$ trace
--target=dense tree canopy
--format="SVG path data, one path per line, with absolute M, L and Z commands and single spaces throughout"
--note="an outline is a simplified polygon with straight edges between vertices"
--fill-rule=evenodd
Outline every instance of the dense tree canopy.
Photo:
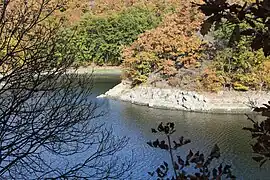
M 126 70 L 124 77 L 132 80 L 134 85 L 146 82 L 149 75 L 154 72 L 160 69 L 160 71 L 165 77 L 175 75 L 177 71 L 176 63 L 182 64 L 187 67 L 193 67 L 197 65 L 199 57 L 199 53 L 202 43 L 196 33 L 198 31 L 203 18 L 202 14 L 199 13 L 196 8 L 191 7 L 191 3 L 182 1 L 181 5 L 177 8 L 176 12 L 168 14 L 163 20 L 163 22 L 156 28 L 146 32 L 139 36 L 138 40 L 134 42 L 131 46 L 126 48 L 123 53 L 124 62 L 123 65 Z

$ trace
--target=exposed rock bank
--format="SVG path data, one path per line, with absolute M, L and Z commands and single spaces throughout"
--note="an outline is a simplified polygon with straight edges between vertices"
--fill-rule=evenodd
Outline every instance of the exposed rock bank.
M 101 95 L 97 98 L 102 98 L 104 97 L 109 98 L 116 99 L 150 107 L 157 108 L 200 112 L 223 113 L 248 113 L 252 111 L 252 107 L 256 106 L 260 106 L 267 102 L 270 98 L 270 92 L 222 92 L 217 94 L 213 93 L 200 93 L 189 91 L 184 91 L 179 89 L 173 88 L 167 89 L 145 86 L 140 86 L 131 88 L 129 84 L 121 83 L 111 89 L 103 95 Z

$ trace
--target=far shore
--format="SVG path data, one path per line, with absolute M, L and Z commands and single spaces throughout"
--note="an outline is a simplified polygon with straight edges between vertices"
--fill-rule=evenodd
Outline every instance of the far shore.
M 118 75 L 120 76 L 122 72 L 122 70 L 120 66 L 86 66 L 88 67 L 71 68 L 68 71 L 68 73 L 75 73 L 82 74 L 93 73 L 93 75 Z

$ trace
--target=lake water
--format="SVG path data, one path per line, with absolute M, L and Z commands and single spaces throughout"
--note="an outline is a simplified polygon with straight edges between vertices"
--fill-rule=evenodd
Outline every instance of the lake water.
M 195 151 L 199 150 L 207 155 L 211 150 L 214 144 L 218 144 L 221 150 L 221 158 L 213 163 L 219 163 L 223 162 L 232 165 L 233 172 L 237 179 L 252 180 L 258 179 L 265 180 L 270 179 L 270 161 L 260 168 L 258 164 L 252 160 L 251 140 L 251 136 L 249 132 L 242 130 L 243 126 L 251 126 L 251 124 L 244 115 L 210 114 L 175 111 L 155 109 L 142 106 L 134 105 L 130 103 L 112 100 L 103 100 L 106 102 L 103 108 L 108 109 L 108 114 L 101 119 L 109 126 L 112 126 L 115 134 L 118 136 L 126 136 L 130 138 L 129 145 L 121 152 L 123 156 L 129 156 L 132 151 L 136 161 L 136 166 L 133 171 L 131 179 L 151 179 L 147 172 L 152 171 L 164 161 L 170 162 L 168 153 L 163 150 L 152 148 L 146 144 L 147 141 L 157 139 L 156 135 L 151 133 L 151 128 L 155 128 L 161 122 L 175 122 L 177 131 L 175 134 L 175 138 L 182 136 L 191 140 L 191 143 L 180 149 L 177 153 L 183 156 L 187 154 L 190 148 Z M 119 77 L 115 76 L 96 78 L 94 91 L 93 92 L 95 96 L 103 93 L 120 82 Z

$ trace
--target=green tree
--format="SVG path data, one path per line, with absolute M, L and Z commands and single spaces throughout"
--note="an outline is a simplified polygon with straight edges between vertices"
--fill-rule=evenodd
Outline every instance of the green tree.
M 78 64 L 89 63 L 93 62 L 94 63 L 100 65 L 106 64 L 117 65 L 121 64 L 122 60 L 122 56 L 121 55 L 123 47 L 130 44 L 137 39 L 140 34 L 148 30 L 157 26 L 161 20 L 161 16 L 158 15 L 153 11 L 143 8 L 136 7 L 132 7 L 122 12 L 115 13 L 108 15 L 101 16 L 88 14 L 80 21 L 78 26 L 74 30 L 76 31 L 74 37 L 72 42 L 71 40 L 70 48 L 76 47 L 79 52 L 76 57 L 76 61 L 78 61 Z M 72 30 L 70 34 L 72 34 Z

